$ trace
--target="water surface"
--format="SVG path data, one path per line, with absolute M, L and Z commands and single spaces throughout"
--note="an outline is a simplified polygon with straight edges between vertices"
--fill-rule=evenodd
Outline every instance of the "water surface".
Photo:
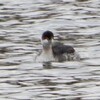
M 100 1 L 98 0 L 41 0 L 4 0 L 0 2 L 0 99 L 3 100 L 99 100 L 100 98 Z M 69 45 L 75 46 L 74 47 L 80 55 L 82 60 L 78 62 L 79 61 L 73 61 L 61 63 L 54 62 L 52 68 L 47 68 L 43 67 L 41 63 L 35 63 L 33 59 L 35 54 L 36 54 L 38 49 L 41 47 L 40 40 L 41 35 L 45 30 L 49 30 L 53 31 L 55 35 L 55 39 Z

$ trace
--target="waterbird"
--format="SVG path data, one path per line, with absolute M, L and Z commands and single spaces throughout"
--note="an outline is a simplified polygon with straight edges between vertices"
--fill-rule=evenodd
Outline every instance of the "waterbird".
M 47 66 L 51 65 L 51 62 L 56 62 L 54 61 L 58 62 L 71 61 L 76 60 L 80 60 L 79 54 L 77 53 L 76 52 L 76 51 L 73 47 L 69 45 L 65 45 L 62 43 L 58 41 L 55 42 L 54 40 L 54 36 L 53 32 L 52 32 L 48 30 L 48 31 L 43 32 L 41 39 L 42 49 L 40 53 L 39 51 L 39 53 L 36 57 L 36 61 L 44 63 L 43 64 L 43 66 Z

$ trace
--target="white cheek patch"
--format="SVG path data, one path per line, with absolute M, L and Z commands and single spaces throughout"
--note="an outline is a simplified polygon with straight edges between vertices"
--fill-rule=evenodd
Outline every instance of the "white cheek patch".
M 46 39 L 44 40 L 42 40 L 41 43 L 44 44 L 48 44 L 48 40 Z
M 43 49 L 49 49 L 51 44 L 50 43 L 48 40 L 43 40 L 42 43 Z

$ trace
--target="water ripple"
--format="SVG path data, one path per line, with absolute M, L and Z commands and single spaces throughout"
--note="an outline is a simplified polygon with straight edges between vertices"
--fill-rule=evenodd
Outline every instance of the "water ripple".
M 36 0 L 38 1 L 30 0 L 5 0 L 0 3 L 0 60 L 0 99 L 5 100 L 35 100 L 33 99 L 40 100 L 82 100 L 100 100 L 100 67 L 99 69 L 100 63 L 100 32 L 99 34 L 100 28 L 100 1 L 98 0 L 92 1 L 94 0 L 46 0 L 48 1 L 42 0 Z M 54 32 L 55 37 L 54 39 L 73 46 L 79 53 L 81 57 L 81 61 L 75 61 L 60 63 L 54 62 L 50 68 L 43 67 L 41 63 L 35 63 L 33 59 L 37 52 L 41 47 L 40 39 L 41 35 L 45 30 L 50 30 Z

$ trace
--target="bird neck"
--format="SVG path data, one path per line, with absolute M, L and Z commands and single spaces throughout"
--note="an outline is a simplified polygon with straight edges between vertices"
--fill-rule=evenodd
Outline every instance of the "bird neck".
M 47 49 L 43 48 L 43 52 L 47 55 L 53 55 L 52 46 L 51 44 L 49 47 L 50 48 L 45 48 Z
M 54 61 L 54 57 L 52 49 L 52 45 L 51 44 L 49 49 L 43 49 L 43 54 L 45 59 L 46 58 L 47 61 Z

